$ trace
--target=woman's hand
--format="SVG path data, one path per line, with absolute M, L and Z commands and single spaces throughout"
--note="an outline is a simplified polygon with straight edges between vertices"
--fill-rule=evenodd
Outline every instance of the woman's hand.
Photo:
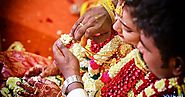
M 37 65 L 31 68 L 26 72 L 24 76 L 25 78 L 29 78 L 34 76 L 38 76 L 38 75 L 42 77 L 44 77 L 56 75 L 60 74 L 59 71 L 58 67 L 54 64 L 49 64 L 45 66 Z
M 83 35 L 88 39 L 89 38 L 93 39 L 95 42 L 99 43 L 105 41 L 110 35 L 112 26 L 112 22 L 110 17 L 108 13 L 105 9 L 104 7 L 100 6 L 96 7 L 94 7 L 88 10 L 84 15 L 79 18 L 73 26 L 70 32 L 71 36 L 75 37 L 74 38 L 74 39 L 79 40 L 81 39 Z M 98 35 L 100 36 L 97 36 Z
M 21 87 L 26 91 L 22 92 L 18 92 L 18 93 L 20 96 L 29 97 L 61 97 L 62 95 L 61 90 L 58 85 L 54 82 L 48 80 L 40 77 L 37 78 L 38 81 L 33 80 L 32 78 L 31 78 L 25 80 L 29 83 L 27 84 L 28 83 L 24 84 L 26 83 L 17 82 L 16 84 Z
M 61 73 L 62 73 L 65 78 L 67 78 L 72 75 L 80 75 L 80 68 L 78 59 L 64 46 L 60 39 L 59 39 L 54 43 L 53 48 L 54 60 L 55 60 L 54 62 L 59 69 Z

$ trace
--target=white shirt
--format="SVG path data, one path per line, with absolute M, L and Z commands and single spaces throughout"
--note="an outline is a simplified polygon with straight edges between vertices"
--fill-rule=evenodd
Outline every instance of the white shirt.
M 68 93 L 67 97 L 88 97 L 88 96 L 85 90 L 81 88 L 78 88 L 74 89 Z

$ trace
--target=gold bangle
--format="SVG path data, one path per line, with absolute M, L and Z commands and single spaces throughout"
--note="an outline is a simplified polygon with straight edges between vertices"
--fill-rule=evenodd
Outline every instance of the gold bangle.
M 115 8 L 114 5 L 111 0 L 101 0 L 101 4 L 106 10 L 109 14 L 109 15 L 111 18 L 113 24 L 115 20 L 115 16 L 114 12 Z

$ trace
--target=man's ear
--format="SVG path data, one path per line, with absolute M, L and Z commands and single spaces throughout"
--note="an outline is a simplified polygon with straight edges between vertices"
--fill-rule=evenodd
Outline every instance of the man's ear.
M 181 57 L 175 57 L 170 59 L 170 63 L 168 64 L 172 65 L 169 67 L 172 67 L 172 72 L 174 76 L 178 76 L 182 74 L 183 73 L 184 63 L 184 62 Z

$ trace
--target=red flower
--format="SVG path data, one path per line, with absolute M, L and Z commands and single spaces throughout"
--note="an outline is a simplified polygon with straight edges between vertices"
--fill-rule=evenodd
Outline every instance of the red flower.
M 96 63 L 92 58 L 90 61 L 90 67 L 94 70 L 99 68 L 100 66 L 100 65 Z
M 110 82 L 111 78 L 109 76 L 108 71 L 107 71 L 103 73 L 100 79 L 102 82 L 106 83 Z

